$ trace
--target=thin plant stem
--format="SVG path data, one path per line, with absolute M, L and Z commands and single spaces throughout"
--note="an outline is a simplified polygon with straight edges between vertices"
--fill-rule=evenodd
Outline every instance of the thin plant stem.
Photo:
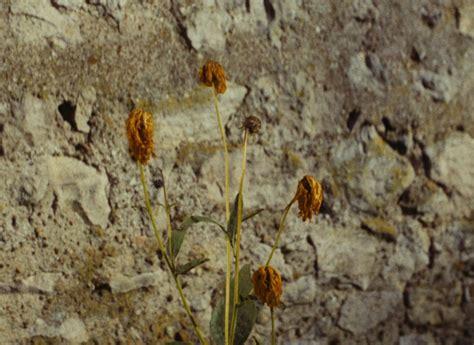
M 140 177 L 144 193 L 145 203 L 148 215 L 152 224 L 153 231 L 159 245 L 160 250 L 168 266 L 170 266 L 170 262 L 162 239 L 160 234 L 154 217 L 153 212 L 150 201 L 150 198 L 145 178 L 144 167 L 142 164 L 138 163 L 140 171 Z
M 288 205 L 285 209 L 279 224 L 279 230 L 278 228 L 276 239 L 274 243 L 270 254 L 265 265 L 267 267 L 270 263 L 272 258 L 275 251 L 278 246 L 282 232 L 283 232 L 285 222 L 289 211 L 291 207 L 296 200 L 297 199 L 293 199 Z
M 225 200 L 226 220 L 226 224 L 229 224 L 230 214 L 230 207 L 229 184 L 229 164 L 228 151 L 226 137 L 219 109 L 217 94 L 214 88 L 212 88 L 213 92 L 214 105 L 219 129 L 223 146 L 225 169 Z M 232 262 L 231 255 L 232 249 L 229 234 L 226 237 L 226 250 L 227 264 L 226 268 L 225 291 L 225 306 L 224 329 L 224 335 L 225 345 L 229 345 L 229 323 L 230 301 L 231 264 Z
M 221 115 L 219 110 L 217 93 L 214 88 L 212 88 L 213 92 L 214 105 L 218 124 L 224 151 L 225 169 L 225 198 L 226 218 L 227 222 L 230 217 L 230 207 L 229 184 L 229 161 L 227 143 L 226 136 L 222 121 Z
M 206 345 L 208 344 L 203 334 L 203 333 L 194 317 L 185 297 L 182 288 L 180 280 L 178 275 L 174 274 L 173 275 L 176 286 L 179 292 L 181 300 L 182 300 L 183 306 L 188 316 L 192 323 L 196 333 L 202 345 Z
M 173 270 L 175 266 L 175 262 L 174 255 L 172 245 L 172 230 L 171 219 L 170 208 L 166 189 L 166 185 L 165 181 L 164 176 L 162 177 L 163 181 L 163 191 L 165 206 L 166 213 L 167 219 L 167 223 L 168 243 L 168 251 L 171 258 L 171 262 L 173 266 Z
M 247 147 L 248 137 L 248 130 L 245 130 L 244 135 L 242 153 L 242 170 L 240 180 L 238 199 L 237 218 L 236 240 L 235 245 L 235 257 L 234 288 L 233 300 L 234 303 L 232 315 L 231 332 L 231 345 L 233 344 L 236 330 L 237 313 L 237 309 L 239 301 L 239 281 L 240 259 L 241 226 L 242 220 L 243 191 L 244 181 L 246 170 Z
M 276 345 L 276 338 L 275 327 L 274 312 L 274 308 L 272 307 L 270 307 L 271 313 L 271 324 L 272 330 L 271 341 L 272 345 Z
M 179 278 L 175 273 L 172 263 L 167 253 L 156 223 L 151 206 L 149 194 L 145 178 L 144 169 L 143 165 L 139 164 L 140 173 L 140 177 L 144 192 L 144 196 L 147 212 L 149 217 L 151 221 L 153 230 L 163 256 L 170 271 L 173 276 L 175 283 L 176 287 L 178 290 L 184 308 L 189 318 L 202 345 L 206 345 L 208 344 L 204 337 L 202 332 L 193 315 L 185 297 L 182 288 Z M 165 207 L 167 214 L 168 219 L 170 219 L 169 210 L 169 205 L 167 200 L 166 192 L 164 188 L 165 198 Z M 171 225 L 170 220 L 169 220 L 169 226 Z

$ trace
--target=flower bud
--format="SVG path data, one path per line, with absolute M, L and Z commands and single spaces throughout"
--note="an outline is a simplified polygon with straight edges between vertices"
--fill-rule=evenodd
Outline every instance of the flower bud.
M 261 127 L 261 123 L 260 119 L 254 116 L 249 116 L 244 119 L 243 127 L 244 129 L 249 131 L 249 133 L 254 134 L 258 133 L 259 132 Z

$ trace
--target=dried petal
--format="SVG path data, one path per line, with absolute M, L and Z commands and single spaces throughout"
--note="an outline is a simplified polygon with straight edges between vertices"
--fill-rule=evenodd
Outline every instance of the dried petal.
M 317 181 L 314 177 L 308 175 L 299 181 L 296 193 L 293 200 L 297 200 L 299 208 L 299 216 L 304 222 L 308 219 L 311 221 L 313 214 L 316 215 L 318 214 L 323 200 L 323 189 L 321 183 Z
M 255 271 L 252 277 L 253 288 L 255 294 L 262 303 L 266 304 L 271 307 L 279 306 L 282 293 L 282 282 L 280 273 L 276 269 L 271 266 L 262 266 L 256 271 Z
M 219 63 L 212 61 L 208 61 L 200 70 L 199 74 L 199 78 L 201 82 L 205 85 L 209 87 L 213 87 L 217 93 L 222 94 L 226 91 L 227 85 L 226 87 L 226 82 L 225 73 L 223 67 Z
M 147 164 L 154 152 L 153 127 L 154 129 L 153 121 L 151 113 L 145 111 L 140 109 L 135 109 L 130 113 L 126 123 L 126 128 L 130 154 L 132 158 L 144 165 Z

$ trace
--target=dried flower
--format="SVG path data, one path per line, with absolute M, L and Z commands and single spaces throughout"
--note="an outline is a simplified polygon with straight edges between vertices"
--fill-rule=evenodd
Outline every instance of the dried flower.
M 223 94 L 226 90 L 226 82 L 225 73 L 223 67 L 218 63 L 213 61 L 209 61 L 199 70 L 199 78 L 202 83 L 209 87 L 213 87 L 217 93 Z
M 255 271 L 252 277 L 252 280 L 254 292 L 261 302 L 271 307 L 278 306 L 280 303 L 280 299 L 282 292 L 282 282 L 280 274 L 276 269 L 271 266 L 262 266 L 256 271 Z
M 126 123 L 126 127 L 130 153 L 132 158 L 144 165 L 149 161 L 154 152 L 153 129 L 154 127 L 151 113 L 145 111 L 140 109 L 135 109 L 130 113 Z
M 298 200 L 299 210 L 299 215 L 305 222 L 308 218 L 311 221 L 313 214 L 317 215 L 322 204 L 323 198 L 323 189 L 321 183 L 317 181 L 314 177 L 307 175 L 300 180 L 298 184 L 297 191 L 292 201 Z
M 243 124 L 243 128 L 247 130 L 252 134 L 254 134 L 258 133 L 261 127 L 261 123 L 260 119 L 254 116 L 250 116 L 246 117 Z

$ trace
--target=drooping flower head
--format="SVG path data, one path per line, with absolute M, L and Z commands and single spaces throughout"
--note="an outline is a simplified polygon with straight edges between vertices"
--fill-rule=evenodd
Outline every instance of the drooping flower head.
M 313 177 L 309 175 L 305 175 L 298 183 L 297 191 L 293 199 L 298 201 L 299 212 L 298 216 L 304 221 L 308 219 L 311 221 L 313 214 L 316 215 L 318 214 L 323 200 L 323 189 L 321 183 L 319 182 Z
M 227 86 L 226 85 L 226 80 L 225 73 L 223 67 L 218 63 L 213 61 L 209 61 L 199 70 L 199 78 L 201 82 L 205 85 L 209 87 L 214 87 L 216 93 L 223 94 L 226 90 Z
M 256 134 L 260 131 L 261 125 L 261 120 L 258 118 L 254 116 L 249 116 L 247 117 L 246 117 L 243 123 L 243 127 L 244 129 L 249 131 L 250 134 Z
M 252 280 L 254 292 L 257 297 L 262 303 L 266 304 L 271 307 L 279 306 L 282 293 L 282 282 L 280 273 L 276 269 L 271 266 L 261 266 L 258 270 L 253 273 Z
M 147 164 L 154 152 L 154 148 L 153 131 L 154 127 L 151 113 L 145 111 L 140 109 L 135 109 L 130 113 L 128 118 L 126 121 L 126 128 L 130 154 L 132 158 L 144 165 Z

